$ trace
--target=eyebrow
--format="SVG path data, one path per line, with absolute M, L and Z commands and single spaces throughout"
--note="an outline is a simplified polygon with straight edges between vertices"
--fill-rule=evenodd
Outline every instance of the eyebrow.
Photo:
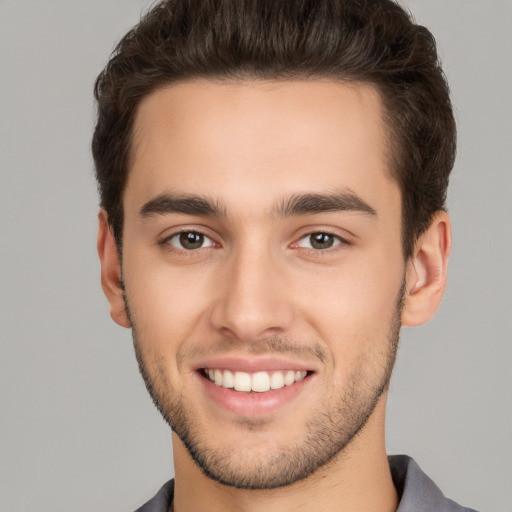
M 210 199 L 200 196 L 192 195 L 174 196 L 170 194 L 162 194 L 145 203 L 141 208 L 139 212 L 139 216 L 144 219 L 152 217 L 156 215 L 162 215 L 176 213 L 180 214 L 215 217 L 225 217 L 226 213 L 224 208 Z
M 327 212 L 345 211 L 362 213 L 375 216 L 377 212 L 373 208 L 357 195 L 349 191 L 340 193 L 328 194 L 301 194 L 293 196 L 279 204 L 273 209 L 272 213 L 280 217 L 288 217 Z M 144 219 L 159 215 L 171 214 L 175 213 L 180 214 L 222 218 L 226 216 L 226 210 L 221 205 L 206 197 L 194 195 L 175 196 L 171 194 L 162 194 L 144 203 L 139 212 L 140 217 Z
M 286 217 L 327 212 L 345 211 L 354 212 L 359 212 L 373 216 L 377 215 L 377 211 L 357 195 L 350 191 L 345 192 L 330 194 L 305 194 L 295 195 L 285 201 L 276 208 L 277 216 Z

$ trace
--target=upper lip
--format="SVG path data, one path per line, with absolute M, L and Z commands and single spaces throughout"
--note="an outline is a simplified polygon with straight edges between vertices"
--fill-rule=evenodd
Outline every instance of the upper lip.
M 204 360 L 194 365 L 194 370 L 200 370 L 205 368 L 210 369 L 214 369 L 229 370 L 233 372 L 238 371 L 249 373 L 254 373 L 262 371 L 275 371 L 284 370 L 307 371 L 316 371 L 312 363 L 280 357 L 273 357 L 269 356 L 263 357 L 246 357 L 226 356 L 224 357 L 217 357 Z

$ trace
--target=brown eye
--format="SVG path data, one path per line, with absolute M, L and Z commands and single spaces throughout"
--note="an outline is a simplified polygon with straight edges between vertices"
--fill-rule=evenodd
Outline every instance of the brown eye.
M 310 236 L 310 242 L 312 247 L 316 249 L 327 249 L 333 246 L 335 240 L 334 239 L 333 235 L 325 233 L 316 233 L 311 235 Z
M 208 237 L 201 233 L 193 231 L 184 231 L 175 235 L 174 235 L 168 239 L 167 243 L 172 246 L 178 249 L 193 250 L 212 246 L 213 244 L 212 240 Z
M 204 235 L 194 232 L 185 232 L 180 234 L 180 243 L 184 249 L 197 249 L 201 247 L 204 241 Z
M 298 246 L 301 247 L 319 250 L 326 250 L 338 245 L 342 242 L 341 238 L 335 235 L 329 233 L 321 232 L 315 232 L 317 233 L 312 233 L 305 236 L 299 241 Z

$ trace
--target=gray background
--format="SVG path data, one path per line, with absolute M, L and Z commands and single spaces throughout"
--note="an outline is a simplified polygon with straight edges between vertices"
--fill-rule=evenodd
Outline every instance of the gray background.
M 4 512 L 129 511 L 144 502 L 172 473 L 170 433 L 149 400 L 135 365 L 129 332 L 117 327 L 109 318 L 107 305 L 100 289 L 95 244 L 97 200 L 89 147 L 93 123 L 92 85 L 115 42 L 136 20 L 146 0 L 0 0 L 0 239 L 1 243 L 0 320 L 0 510 Z M 512 156 L 511 1 L 411 0 L 407 2 L 419 21 L 434 31 L 451 85 L 459 123 L 459 155 L 452 181 L 449 205 L 454 227 L 454 245 L 447 293 L 440 312 L 428 326 L 404 331 L 389 403 L 388 442 L 389 452 L 411 454 L 451 498 L 487 512 L 512 511 L 512 268 Z

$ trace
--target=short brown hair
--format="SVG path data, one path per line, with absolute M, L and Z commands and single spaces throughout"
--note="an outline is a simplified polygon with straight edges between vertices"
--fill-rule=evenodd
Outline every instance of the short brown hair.
M 92 142 L 92 147 L 102 206 L 106 210 L 117 244 L 121 247 L 123 220 L 122 196 L 128 173 L 131 133 L 137 107 L 143 98 L 158 88 L 182 80 L 198 78 L 225 79 L 307 79 L 322 78 L 370 83 L 378 89 L 383 101 L 389 133 L 391 171 L 401 190 L 402 202 L 402 234 L 404 257 L 410 256 L 417 238 L 429 225 L 435 212 L 444 209 L 449 176 L 455 159 L 456 131 L 448 86 L 437 55 L 435 39 L 425 27 L 415 24 L 410 15 L 391 0 L 165 0 L 155 5 L 119 43 L 106 67 L 98 76 L 95 86 L 95 95 L 98 105 L 98 119 Z

